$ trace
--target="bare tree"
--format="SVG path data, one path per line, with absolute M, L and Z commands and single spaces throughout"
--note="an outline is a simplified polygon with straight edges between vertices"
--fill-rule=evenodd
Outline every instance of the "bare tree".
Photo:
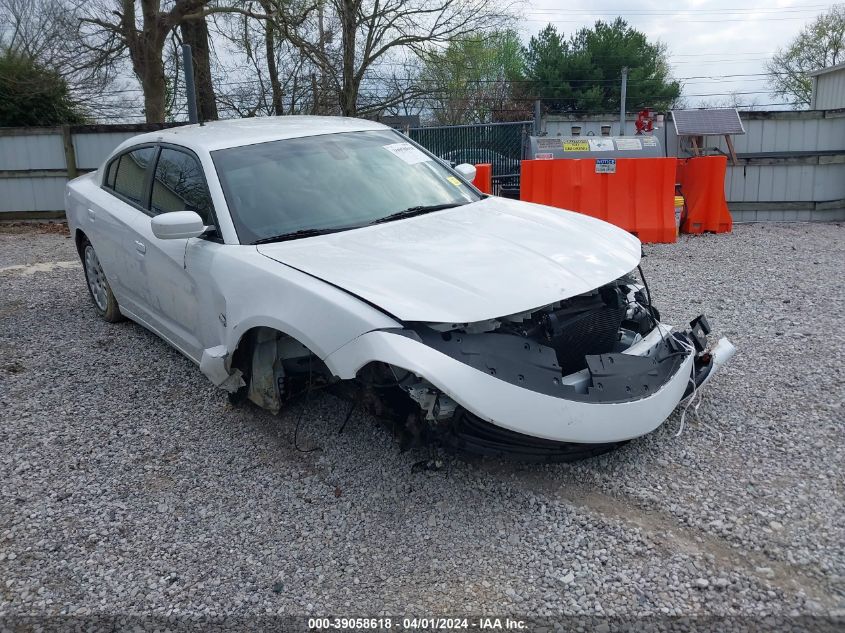
M 176 0 L 164 6 L 163 0 L 80 0 L 79 9 L 83 43 L 91 57 L 91 66 L 105 66 L 113 63 L 127 52 L 134 73 L 140 82 L 144 95 L 144 111 L 147 122 L 164 122 L 166 112 L 166 82 L 164 58 L 164 50 L 167 37 L 175 29 L 189 22 L 194 25 L 186 27 L 192 38 L 203 36 L 203 28 L 199 21 L 212 14 L 222 12 L 238 12 L 259 18 L 267 17 L 244 8 L 212 5 L 210 0 Z M 211 76 L 202 56 L 207 47 L 199 44 L 201 70 L 199 76 L 204 81 Z M 205 90 L 209 100 L 213 98 L 212 90 Z
M 179 25 L 181 35 L 183 42 L 191 47 L 197 102 L 198 115 L 201 121 L 214 120 L 218 118 L 214 87 L 212 82 L 211 61 L 208 25 L 204 16 L 198 17 L 187 16 Z
M 395 81 L 375 82 L 381 88 L 393 88 L 376 97 L 375 91 L 362 91 L 365 82 L 373 83 L 375 71 L 391 65 L 400 68 L 409 63 L 409 56 L 419 55 L 430 48 L 443 45 L 452 39 L 490 30 L 500 25 L 508 15 L 507 7 L 494 1 L 478 0 L 315 0 L 316 4 L 294 9 L 286 2 L 279 0 L 268 0 L 274 3 L 273 18 L 283 35 L 306 56 L 318 70 L 323 93 L 331 91 L 340 114 L 351 116 L 382 110 L 407 98 L 406 92 L 411 86 L 398 90 Z
M 76 26 L 74 15 L 74 6 L 63 0 L 0 0 L 0 46 L 3 50 L 34 61 L 58 74 L 66 83 L 74 99 L 91 115 L 107 111 L 113 105 L 103 101 L 102 92 L 114 79 L 114 73 L 91 72 L 92 69 L 82 69 L 77 54 L 72 45 Z
M 772 59 L 766 64 L 770 87 L 774 96 L 793 100 L 795 107 L 810 106 L 812 93 L 811 81 L 807 73 L 837 64 L 845 61 L 845 3 L 833 6 L 828 12 L 819 16 L 802 30 L 785 49 L 779 49 Z
M 239 13 L 219 13 L 214 16 L 213 29 L 216 44 L 221 50 L 216 67 L 215 81 L 218 101 L 224 113 L 241 117 L 249 116 L 309 113 L 313 111 L 313 96 L 311 76 L 314 71 L 313 64 L 281 36 L 276 21 L 255 18 Z

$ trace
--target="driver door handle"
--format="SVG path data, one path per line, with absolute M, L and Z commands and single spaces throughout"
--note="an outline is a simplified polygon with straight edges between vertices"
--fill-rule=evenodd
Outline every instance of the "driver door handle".
M 136 249 L 139 253 L 144 254 L 146 253 L 146 245 L 142 242 L 138 240 L 135 240 Z

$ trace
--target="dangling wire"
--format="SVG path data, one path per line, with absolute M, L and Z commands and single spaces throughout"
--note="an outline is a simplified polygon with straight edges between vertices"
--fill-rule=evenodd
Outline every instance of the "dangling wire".
M 684 406 L 682 411 L 679 428 L 674 437 L 679 438 L 683 432 L 685 425 L 685 420 L 688 409 L 696 399 L 696 397 L 704 392 L 698 390 L 697 384 L 694 379 L 695 366 L 693 365 L 689 380 L 693 387 L 692 392 Z M 695 348 L 687 342 L 676 339 L 691 354 L 695 354 Z M 702 400 L 700 396 L 698 402 L 693 409 L 693 413 L 697 416 Z
M 358 400 L 357 398 L 353 401 L 352 405 L 348 411 L 342 424 L 337 433 L 338 435 L 342 434 L 358 404 Z
M 311 357 L 309 354 L 308 383 L 306 393 L 305 402 L 301 410 L 296 424 L 294 438 L 294 445 L 297 451 L 304 453 L 308 453 L 323 449 L 318 446 L 308 449 L 302 449 L 298 444 L 298 434 L 305 410 L 308 409 L 308 405 L 310 402 L 312 390 L 312 370 Z

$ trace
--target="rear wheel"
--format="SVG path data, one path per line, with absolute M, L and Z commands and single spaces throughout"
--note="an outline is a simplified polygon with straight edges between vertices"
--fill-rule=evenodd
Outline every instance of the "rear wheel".
M 90 242 L 86 240 L 81 244 L 83 266 L 90 296 L 99 315 L 108 322 L 117 322 L 123 319 L 116 299 L 111 290 L 101 265 L 94 249 Z

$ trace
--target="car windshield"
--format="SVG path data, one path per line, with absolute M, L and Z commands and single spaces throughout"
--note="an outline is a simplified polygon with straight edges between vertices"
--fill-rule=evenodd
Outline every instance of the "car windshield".
M 330 134 L 275 141 L 215 151 L 212 156 L 235 227 L 241 243 L 253 243 L 355 228 L 374 223 L 403 212 L 418 213 L 464 204 L 480 199 L 478 193 L 431 155 L 419 149 L 393 130 L 379 130 Z

